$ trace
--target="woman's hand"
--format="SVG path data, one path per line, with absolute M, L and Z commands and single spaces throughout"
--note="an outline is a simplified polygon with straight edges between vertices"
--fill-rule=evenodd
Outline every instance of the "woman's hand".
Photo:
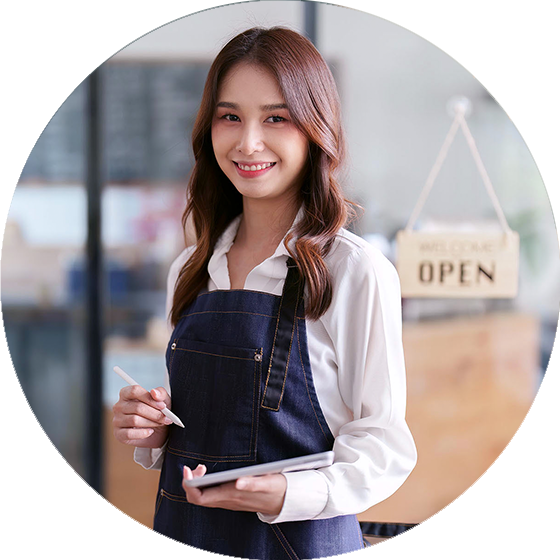
M 162 447 L 167 439 L 169 426 L 173 422 L 161 413 L 161 409 L 171 406 L 171 398 L 163 386 L 148 392 L 139 385 L 124 387 L 120 392 L 120 398 L 113 408 L 113 428 L 116 439 L 122 443 L 139 447 L 155 448 Z
M 261 476 L 242 477 L 233 482 L 228 483 L 213 487 L 202 489 L 187 486 L 183 483 L 187 499 L 190 503 L 202 506 L 240 511 L 259 512 L 265 514 L 278 515 L 282 509 L 287 485 L 286 478 L 281 474 L 270 474 Z M 206 471 L 205 465 L 199 465 L 194 471 L 184 466 L 184 481 L 203 476 Z

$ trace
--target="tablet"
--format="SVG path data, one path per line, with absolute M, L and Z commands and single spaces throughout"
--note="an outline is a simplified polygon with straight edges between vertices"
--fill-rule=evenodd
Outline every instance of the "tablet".
M 206 487 L 234 481 L 243 476 L 254 476 L 287 472 L 315 469 L 332 465 L 334 458 L 334 451 L 329 451 L 320 453 L 283 460 L 234 469 L 220 472 L 207 474 L 202 477 L 190 480 L 185 480 L 184 485 L 191 487 Z

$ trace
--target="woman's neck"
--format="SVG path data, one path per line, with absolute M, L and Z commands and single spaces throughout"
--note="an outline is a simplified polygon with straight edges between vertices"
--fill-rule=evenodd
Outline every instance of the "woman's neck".
M 238 246 L 251 247 L 255 250 L 260 248 L 264 249 L 271 246 L 276 247 L 290 229 L 297 214 L 299 207 L 292 202 L 283 204 L 271 203 L 263 201 L 243 199 L 243 213 L 235 241 Z

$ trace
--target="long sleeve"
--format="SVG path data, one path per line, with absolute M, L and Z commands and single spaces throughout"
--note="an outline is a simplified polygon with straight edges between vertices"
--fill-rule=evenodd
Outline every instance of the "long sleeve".
M 401 486 L 416 464 L 416 448 L 405 420 L 406 386 L 402 333 L 400 282 L 395 268 L 381 253 L 363 242 L 351 243 L 340 246 L 331 272 L 333 281 L 333 301 L 326 314 L 315 324 L 308 322 L 310 334 L 323 340 L 322 355 L 318 352 L 313 361 L 316 367 L 323 363 L 326 370 L 334 360 L 338 369 L 337 386 L 331 382 L 328 393 L 323 389 L 321 406 L 338 426 L 333 426 L 335 461 L 332 466 L 314 471 L 286 473 L 287 489 L 284 507 L 278 516 L 259 515 L 261 520 L 272 523 L 310 519 L 318 519 L 361 512 L 389 497 Z M 312 368 L 316 387 L 323 381 L 322 372 Z M 336 409 L 346 411 L 346 418 L 336 417 Z M 334 349 L 331 358 L 325 349 L 330 346 Z M 345 403 L 341 408 L 337 398 Z

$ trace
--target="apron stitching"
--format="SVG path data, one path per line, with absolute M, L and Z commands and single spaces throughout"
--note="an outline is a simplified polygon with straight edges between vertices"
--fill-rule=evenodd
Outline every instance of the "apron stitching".
M 320 421 L 319 420 L 314 404 L 311 398 L 307 381 L 307 377 L 301 354 L 301 349 L 299 335 L 299 324 L 297 327 L 298 349 L 300 360 L 302 366 L 303 374 L 304 379 L 308 395 L 315 417 L 323 435 L 330 446 L 331 443 L 324 431 Z
M 263 362 L 257 362 L 255 359 L 254 364 L 254 378 L 253 397 L 252 416 L 251 439 L 251 443 L 252 447 L 251 448 L 250 455 L 253 455 L 255 452 L 257 444 L 256 440 L 258 432 L 258 421 L 257 424 L 257 432 L 255 435 L 255 439 L 253 442 L 253 434 L 255 418 L 255 402 L 257 395 L 256 387 L 257 377 L 257 364 L 261 364 Z M 259 377 L 259 386 L 260 384 L 260 374 Z M 261 352 L 262 354 L 262 347 Z
M 292 346 L 294 338 L 294 333 L 296 329 L 297 324 L 296 313 L 294 313 L 294 319 L 292 327 L 292 331 L 289 348 L 288 350 L 286 362 L 286 367 L 284 371 L 284 379 L 281 393 L 277 410 L 280 406 L 283 395 L 287 378 L 287 374 L 288 370 L 291 353 Z M 296 300 L 296 311 L 297 309 L 300 297 L 300 291 L 298 288 L 298 296 Z
M 298 556 L 289 542 L 287 538 L 280 528 L 281 527 L 276 526 L 277 529 L 280 533 L 284 539 L 286 543 L 292 552 L 295 557 L 299 560 L 299 558 Z
M 278 534 L 276 530 L 277 529 L 278 529 L 276 525 L 269 524 L 269 526 L 280 543 L 287 555 L 291 560 L 293 560 L 293 557 L 288 550 L 284 544 L 284 543 Z M 295 558 L 296 560 L 300 560 L 299 559 L 295 554 L 294 552 Z M 285 539 L 284 535 L 282 534 L 283 538 Z M 286 542 L 289 547 L 289 543 Z
M 265 408 L 271 408 L 265 406 L 264 403 L 266 396 L 267 389 L 270 378 L 271 371 L 273 360 L 274 352 L 276 341 L 280 320 L 280 316 L 282 308 L 282 304 L 284 296 L 284 292 L 283 291 L 281 298 L 277 317 L 276 328 L 274 337 L 269 365 L 267 378 L 264 391 L 263 396 L 261 403 L 261 406 Z
M 154 515 L 155 517 L 159 511 L 161 504 L 163 500 L 164 495 L 163 490 L 162 490 L 159 495 Z
M 357 517 L 354 517 L 358 530 L 359 534 L 361 538 L 362 548 L 366 548 L 366 542 L 365 544 L 364 536 L 362 531 L 358 520 Z
M 179 502 L 184 503 L 190 503 L 185 497 L 168 493 L 164 490 L 162 490 L 162 496 L 163 496 L 171 501 Z
M 168 447 L 169 452 L 175 455 L 184 457 L 197 459 L 198 458 L 204 458 L 212 460 L 212 461 L 217 460 L 217 462 L 227 462 L 226 459 L 246 459 L 251 457 L 251 453 L 243 455 L 236 455 L 216 456 L 206 455 L 194 452 L 183 451 L 179 449 Z M 222 458 L 222 461 L 218 460 Z
M 223 358 L 228 359 L 235 359 L 249 361 L 253 361 L 253 358 L 247 358 L 218 354 L 196 350 L 189 349 L 183 348 L 176 348 L 176 350 L 181 350 L 181 351 L 197 353 L 207 355 Z
M 270 318 L 275 318 L 276 316 L 258 313 L 249 312 L 241 311 L 202 311 L 200 312 L 195 312 L 188 314 L 183 315 L 179 318 L 181 319 L 195 315 L 202 314 L 207 314 L 211 313 L 216 314 L 243 314 L 260 316 Z
M 274 408 L 263 405 L 263 409 L 264 408 L 275 411 L 279 410 L 283 395 L 287 378 L 287 374 L 293 341 L 294 337 L 294 333 L 296 325 L 296 319 L 297 321 L 296 313 L 294 313 L 294 319 L 292 327 L 292 331 L 289 348 L 287 353 L 286 366 L 284 372 L 284 376 L 282 388 L 279 400 L 278 401 L 278 407 Z M 300 297 L 300 287 L 298 290 L 298 295 L 296 299 L 296 311 L 298 306 Z M 272 365 L 272 355 L 271 359 L 270 368 Z M 264 397 L 263 400 L 264 403 Z
M 243 289 L 219 289 L 207 291 L 202 292 L 197 295 L 194 301 L 199 298 L 213 293 L 225 293 L 244 292 L 249 293 L 262 294 L 267 296 L 280 297 L 268 292 L 256 290 Z

